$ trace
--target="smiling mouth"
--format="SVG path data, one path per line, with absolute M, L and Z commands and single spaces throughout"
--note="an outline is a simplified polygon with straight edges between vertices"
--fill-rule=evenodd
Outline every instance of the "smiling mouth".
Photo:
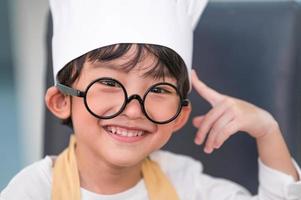
M 147 134 L 147 132 L 143 130 L 138 130 L 128 129 L 121 127 L 117 126 L 113 126 L 109 125 L 110 126 L 105 126 L 104 129 L 108 132 L 114 135 L 123 137 L 132 138 L 139 137 L 143 136 Z

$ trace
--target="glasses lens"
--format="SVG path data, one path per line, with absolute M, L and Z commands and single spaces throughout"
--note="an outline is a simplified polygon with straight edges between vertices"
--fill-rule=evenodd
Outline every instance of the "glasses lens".
M 153 120 L 157 122 L 164 122 L 169 120 L 176 116 L 178 112 L 180 105 L 180 97 L 177 92 L 176 88 L 173 87 L 167 84 L 161 83 L 163 84 L 156 85 L 151 88 L 145 97 L 144 102 L 145 110 L 148 116 Z
M 86 94 L 86 101 L 87 105 L 91 112 L 100 117 L 101 118 L 109 118 L 117 114 L 121 109 L 122 108 L 125 101 L 125 93 L 122 87 L 117 81 L 109 79 L 100 79 L 92 84 L 89 88 Z

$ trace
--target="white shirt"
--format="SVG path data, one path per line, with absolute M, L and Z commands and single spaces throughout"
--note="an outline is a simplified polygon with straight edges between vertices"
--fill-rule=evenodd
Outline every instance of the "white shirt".
M 180 199 L 185 200 L 301 200 L 301 181 L 295 182 L 292 176 L 286 174 L 268 167 L 258 160 L 259 166 L 259 182 L 258 195 L 253 196 L 243 187 L 231 181 L 210 176 L 203 173 L 203 168 L 201 163 L 187 156 L 179 155 L 164 151 L 158 151 L 150 155 L 151 159 L 159 163 L 162 170 L 168 176 L 179 195 Z M 52 166 L 53 160 L 47 155 L 45 158 L 27 167 L 20 172 L 13 178 L 5 189 L 0 193 L 0 200 L 51 200 Z M 103 195 L 94 193 L 81 188 L 82 200 L 144 200 L 148 199 L 144 182 L 142 179 L 133 187 L 123 192 L 112 195 Z M 298 171 L 301 178 L 301 171 L 298 165 L 294 161 L 294 164 Z

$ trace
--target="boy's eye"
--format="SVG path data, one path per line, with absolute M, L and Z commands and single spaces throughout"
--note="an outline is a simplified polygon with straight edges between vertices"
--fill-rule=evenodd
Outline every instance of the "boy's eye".
M 120 86 L 116 81 L 110 80 L 102 80 L 98 82 L 106 86 L 113 87 L 120 87 Z
M 157 93 L 161 94 L 159 93 L 163 94 L 166 93 L 164 94 L 169 94 L 173 91 L 171 91 L 167 88 L 157 87 L 155 87 L 151 89 L 151 92 L 156 93 Z

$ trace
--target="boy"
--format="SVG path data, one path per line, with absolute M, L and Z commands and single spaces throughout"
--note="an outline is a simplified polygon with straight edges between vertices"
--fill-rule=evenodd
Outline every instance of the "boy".
M 86 199 L 149 199 L 153 200 L 200 199 L 301 199 L 300 169 L 292 160 L 282 137 L 277 123 L 269 113 L 247 102 L 218 93 L 200 81 L 195 72 L 191 72 L 192 32 L 206 3 L 199 0 L 167 0 L 161 1 L 139 0 L 117 0 L 107 1 L 97 0 L 83 1 L 51 0 L 51 7 L 54 25 L 53 48 L 54 71 L 56 86 L 49 88 L 45 96 L 46 103 L 51 112 L 73 128 L 74 134 L 67 149 L 57 157 L 47 157 L 20 172 L 1 194 L 1 199 L 70 199 L 75 200 Z M 195 117 L 193 124 L 199 129 L 194 143 L 205 145 L 205 152 L 210 153 L 221 146 L 228 138 L 239 130 L 244 131 L 256 139 L 258 145 L 260 176 L 259 194 L 253 197 L 243 188 L 229 181 L 210 177 L 203 174 L 201 164 L 187 157 L 158 150 L 171 138 L 172 134 L 187 122 L 191 108 L 186 96 L 191 86 L 212 105 L 212 109 L 204 116 Z

